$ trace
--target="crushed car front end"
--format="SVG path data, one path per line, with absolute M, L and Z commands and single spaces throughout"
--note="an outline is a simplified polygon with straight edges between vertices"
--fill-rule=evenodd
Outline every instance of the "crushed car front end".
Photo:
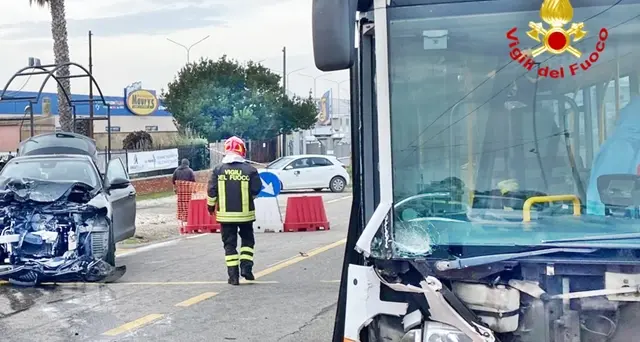
M 42 282 L 105 281 L 120 271 L 115 268 L 113 257 L 114 251 L 109 204 L 102 192 L 82 183 L 66 182 L 54 182 L 39 180 L 10 178 L 3 181 L 0 193 L 0 224 L 2 228 L 0 238 L 0 278 L 19 285 L 34 285 Z

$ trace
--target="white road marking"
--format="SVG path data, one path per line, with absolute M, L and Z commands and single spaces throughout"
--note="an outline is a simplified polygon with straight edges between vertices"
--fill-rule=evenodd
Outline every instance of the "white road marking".
M 348 195 L 350 196 L 347 196 L 336 199 L 331 200 L 326 202 L 328 204 L 333 203 L 347 199 L 352 198 L 352 195 Z
M 205 236 L 211 235 L 214 233 L 201 233 L 203 234 L 199 234 L 192 236 L 187 237 L 184 239 L 194 239 L 199 238 Z
M 176 239 L 168 241 L 167 241 L 136 248 L 129 252 L 121 253 L 123 254 L 116 255 L 116 258 L 133 255 L 143 252 L 155 249 L 172 245 L 177 244 L 180 240 L 184 240 L 182 239 Z

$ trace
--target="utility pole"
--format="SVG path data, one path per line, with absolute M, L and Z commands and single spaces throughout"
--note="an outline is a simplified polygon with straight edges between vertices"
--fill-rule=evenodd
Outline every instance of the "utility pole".
M 92 32 L 90 29 L 88 34 L 89 48 L 89 72 L 91 76 L 89 79 L 89 124 L 89 132 L 87 132 L 91 138 L 94 138 L 94 113 L 93 90 L 93 74 L 92 51 Z
M 287 82 L 286 56 L 286 46 L 284 46 L 282 50 L 283 54 L 283 94 L 285 98 L 287 95 Z M 280 156 L 284 157 L 286 154 L 286 134 L 282 133 L 282 145 L 281 149 L 282 155 Z

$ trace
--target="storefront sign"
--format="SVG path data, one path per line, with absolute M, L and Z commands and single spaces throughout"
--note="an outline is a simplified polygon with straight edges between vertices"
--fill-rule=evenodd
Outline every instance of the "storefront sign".
M 131 174 L 175 168 L 178 167 L 179 163 L 178 149 L 167 149 L 165 150 L 135 152 L 128 152 L 127 155 L 128 172 Z
M 155 94 L 155 92 L 143 89 L 139 89 L 126 93 L 126 103 L 127 109 L 136 115 L 144 116 L 152 114 L 157 110 L 159 106 L 159 102 Z

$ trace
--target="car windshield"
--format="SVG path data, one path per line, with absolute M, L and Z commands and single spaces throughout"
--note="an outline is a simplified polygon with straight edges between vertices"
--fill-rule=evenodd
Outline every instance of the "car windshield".
M 495 253 L 496 247 L 539 245 L 546 240 L 640 231 L 640 99 L 638 95 L 638 78 L 640 71 L 640 5 L 635 1 L 600 1 L 601 6 L 585 6 L 586 1 L 572 0 L 573 14 L 551 8 L 541 17 L 541 1 L 515 0 L 496 0 L 389 8 L 389 64 L 392 140 L 395 256 L 457 251 L 458 255 L 479 247 L 482 253 Z M 611 243 L 636 243 L 640 249 L 640 240 L 626 241 L 617 240 Z M 379 251 L 382 245 L 377 238 L 372 249 Z
M 0 173 L 0 177 L 9 178 L 26 178 L 39 180 L 69 182 L 80 182 L 89 185 L 94 188 L 98 187 L 100 183 L 97 173 L 89 161 L 79 160 L 57 159 L 25 159 L 27 160 L 13 161 L 6 165 Z
M 284 167 L 293 160 L 293 158 L 285 157 L 284 157 L 276 160 L 268 165 L 267 166 L 266 168 L 269 169 L 280 169 Z

